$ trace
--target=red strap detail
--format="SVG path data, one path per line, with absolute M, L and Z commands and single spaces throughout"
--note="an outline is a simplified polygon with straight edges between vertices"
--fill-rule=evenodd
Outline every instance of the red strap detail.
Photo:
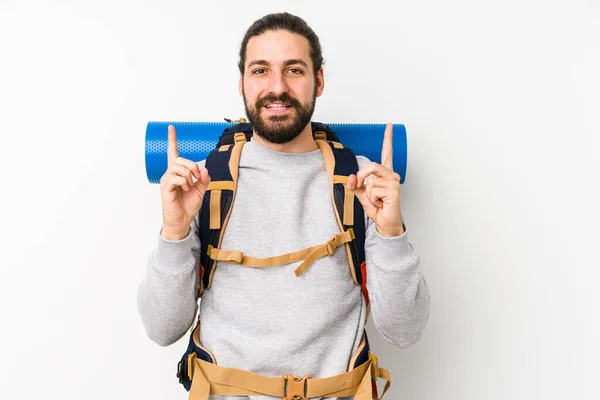
M 372 383 L 373 399 L 379 399 L 378 394 L 378 390 L 376 382 L 376 380 L 372 379 Z
M 367 306 L 369 305 L 369 297 L 366 284 L 367 282 L 366 266 L 366 262 L 364 261 L 363 261 L 360 267 L 361 274 L 362 278 L 361 290 L 365 299 Z

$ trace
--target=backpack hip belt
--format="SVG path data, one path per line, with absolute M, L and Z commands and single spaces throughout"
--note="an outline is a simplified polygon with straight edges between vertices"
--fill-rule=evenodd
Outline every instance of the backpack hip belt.
M 244 370 L 219 366 L 214 362 L 203 360 L 197 353 L 193 352 L 188 355 L 187 362 L 187 374 L 191 382 L 188 400 L 208 400 L 209 394 L 227 396 L 267 396 L 278 397 L 284 400 L 305 400 L 316 397 L 340 397 L 355 396 L 354 400 L 367 400 L 378 399 L 376 392 L 376 380 L 381 378 L 387 381 L 381 398 L 390 387 L 390 378 L 388 370 L 378 367 L 377 357 L 368 351 L 368 359 L 348 372 L 325 378 L 313 378 L 309 376 L 299 377 L 285 374 L 280 377 L 267 376 Z M 367 337 L 363 336 L 361 343 L 353 358 L 357 358 L 365 350 Z M 199 323 L 194 330 L 192 336 L 198 347 L 203 348 L 199 342 Z

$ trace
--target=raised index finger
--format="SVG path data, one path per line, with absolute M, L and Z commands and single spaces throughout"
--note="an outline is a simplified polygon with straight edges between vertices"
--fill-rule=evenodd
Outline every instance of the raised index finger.
M 169 125 L 168 128 L 168 151 L 167 149 L 168 163 L 169 165 L 175 162 L 178 157 L 178 149 L 176 135 L 175 127 L 173 125 Z
M 388 123 L 385 130 L 384 135 L 382 149 L 381 161 L 381 165 L 387 168 L 393 172 L 393 148 L 392 144 L 393 128 L 393 123 Z

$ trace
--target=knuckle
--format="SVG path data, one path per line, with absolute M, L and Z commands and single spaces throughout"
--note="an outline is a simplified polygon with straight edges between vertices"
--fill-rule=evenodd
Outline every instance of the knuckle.
M 161 177 L 160 181 L 160 185 L 164 187 L 165 186 L 170 182 L 170 175 L 167 173 L 166 173 Z

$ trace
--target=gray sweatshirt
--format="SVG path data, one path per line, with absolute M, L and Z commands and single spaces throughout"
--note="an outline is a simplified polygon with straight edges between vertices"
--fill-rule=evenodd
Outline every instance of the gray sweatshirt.
M 221 262 L 217 264 L 211 287 L 198 300 L 199 278 L 199 241 L 197 221 L 193 220 L 189 236 L 179 241 L 169 241 L 158 235 L 158 242 L 148 258 L 146 272 L 138 289 L 138 309 L 148 337 L 161 346 L 169 346 L 186 335 L 186 344 L 181 345 L 182 355 L 187 343 L 187 335 L 199 309 L 201 325 L 200 338 L 202 344 L 213 353 L 218 365 L 248 370 L 271 377 L 289 374 L 300 376 L 327 377 L 346 372 L 350 358 L 359 345 L 365 324 L 366 304 L 360 288 L 352 279 L 344 246 L 339 247 L 333 255 L 320 258 L 300 277 L 294 276 L 294 270 L 301 262 L 262 268 L 252 268 Z M 325 242 L 340 232 L 331 197 L 331 189 L 321 150 L 304 153 L 280 153 L 251 141 L 244 146 L 240 162 L 238 190 L 222 244 L 224 250 L 238 250 L 249 256 L 263 258 L 293 252 Z M 371 318 L 379 334 L 398 347 L 406 347 L 418 341 L 425 327 L 429 313 L 429 294 L 426 282 L 420 271 L 418 254 L 408 240 L 408 232 L 393 238 L 383 237 L 376 230 L 372 220 L 367 217 L 366 242 L 367 287 L 371 304 Z M 275 399 L 268 397 L 231 397 L 211 395 L 210 399 Z M 359 168 L 369 163 L 368 159 L 358 156 Z

